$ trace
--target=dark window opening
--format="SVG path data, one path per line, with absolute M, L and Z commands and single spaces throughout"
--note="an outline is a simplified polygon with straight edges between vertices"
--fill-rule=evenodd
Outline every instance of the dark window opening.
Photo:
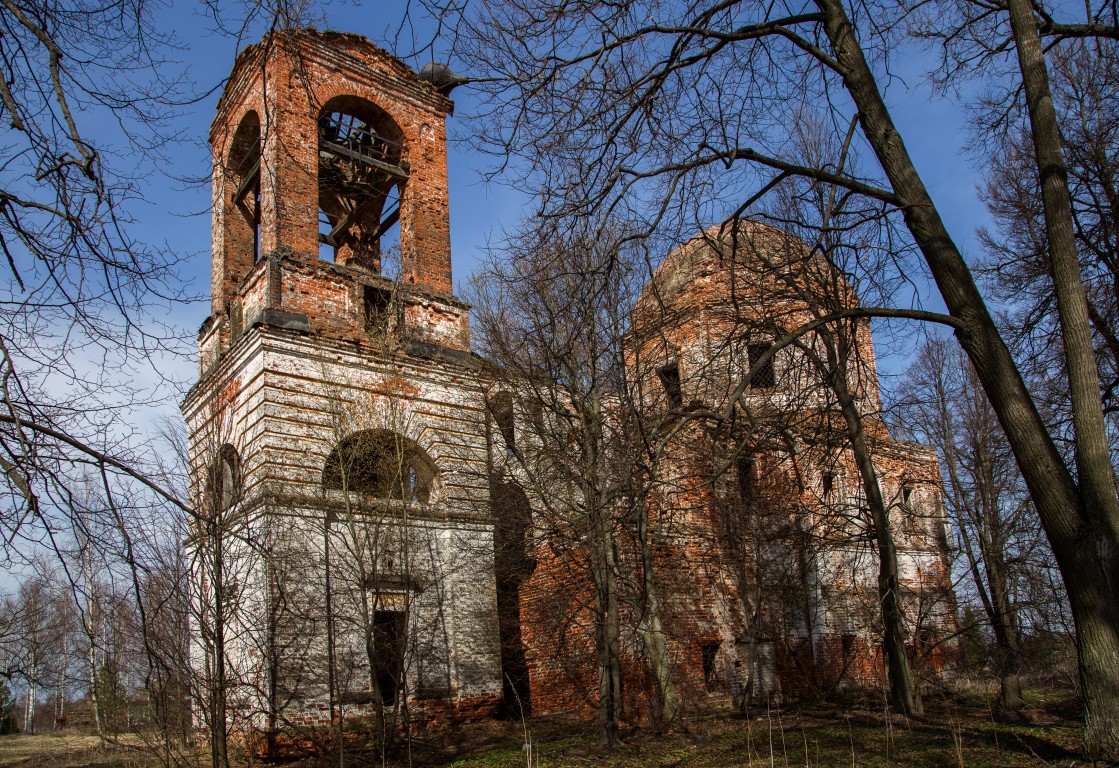
M 499 391 L 490 398 L 489 408 L 494 420 L 495 425 L 499 431 L 507 448 L 511 449 L 515 448 L 515 420 L 512 394 L 507 391 Z
M 367 430 L 347 437 L 331 452 L 324 467 L 322 483 L 325 489 L 359 493 L 375 497 L 425 503 L 429 501 L 437 472 L 434 464 L 416 443 L 401 435 L 385 430 Z
M 225 181 L 228 185 L 225 205 L 229 206 L 224 217 L 222 245 L 226 253 L 227 276 L 231 287 L 236 287 L 261 255 L 261 199 L 260 195 L 261 141 L 260 121 L 256 113 L 249 110 L 241 120 L 230 146 L 224 169 Z
M 904 504 L 908 506 L 910 504 L 913 492 L 913 488 L 908 485 L 903 486 L 902 493 L 902 499 Z
M 384 333 L 390 330 L 390 325 L 389 321 L 392 298 L 391 292 L 383 288 L 372 286 L 365 286 L 363 299 L 364 306 L 365 326 L 367 331 Z
M 523 490 L 514 483 L 502 483 L 493 487 L 491 500 L 494 514 L 495 560 L 499 582 L 524 580 L 532 572 L 536 564 L 529 552 L 531 517 L 531 506 Z
M 841 638 L 842 652 L 844 658 L 848 658 L 851 654 L 853 650 L 856 638 L 856 635 L 852 634 L 843 634 Z
M 707 691 L 715 691 L 718 687 L 718 679 L 716 667 L 716 661 L 720 642 L 705 642 L 701 647 L 703 673 L 705 686 Z
M 491 500 L 494 517 L 494 556 L 503 700 L 501 713 L 506 717 L 519 719 L 531 712 L 531 687 L 521 628 L 521 586 L 534 570 L 535 562 L 529 553 L 531 518 L 530 503 L 522 488 L 513 483 L 500 483 L 491 487 Z
M 748 456 L 740 455 L 737 460 L 736 465 L 736 471 L 739 495 L 741 501 L 746 504 L 752 503 L 755 499 L 756 492 L 755 471 L 756 469 L 754 460 Z
M 401 611 L 375 611 L 373 618 L 372 636 L 375 664 L 375 674 L 382 702 L 387 705 L 394 703 L 400 688 L 402 673 L 406 628 L 405 613 Z
M 241 466 L 238 453 L 232 445 L 226 444 L 219 448 L 218 454 L 214 462 L 211 466 L 207 480 L 208 491 L 207 495 L 213 508 L 211 513 L 217 513 L 226 511 L 235 505 L 240 499 L 242 488 Z
M 253 241 L 253 261 L 260 259 L 261 231 L 261 191 L 260 174 L 261 166 L 259 144 L 259 126 L 257 126 L 253 145 L 243 155 L 234 170 L 233 179 L 237 184 L 233 200 L 252 229 Z
M 756 372 L 750 382 L 749 388 L 756 389 L 772 388 L 776 386 L 776 376 L 773 356 L 770 356 Z M 753 343 L 748 345 L 748 360 L 751 371 L 768 351 L 774 346 L 770 343 Z
M 680 369 L 678 363 L 674 362 L 666 365 L 658 369 L 657 372 L 671 408 L 681 408 L 683 403 L 681 378 Z
M 822 496 L 826 499 L 830 497 L 832 493 L 834 485 L 834 475 L 831 473 L 825 473 L 822 477 Z

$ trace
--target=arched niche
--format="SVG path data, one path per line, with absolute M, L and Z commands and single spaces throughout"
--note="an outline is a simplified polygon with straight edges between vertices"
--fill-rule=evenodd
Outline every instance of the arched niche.
M 260 253 L 261 197 L 260 173 L 261 163 L 261 122 L 258 114 L 250 109 L 242 118 L 227 149 L 222 168 L 225 182 L 223 189 L 223 229 L 226 290 L 231 292 L 249 272 Z
M 379 275 L 385 268 L 385 257 L 393 250 L 399 250 L 400 205 L 409 176 L 409 165 L 404 133 L 388 113 L 366 99 L 354 96 L 339 96 L 328 101 L 321 109 L 318 120 L 318 182 L 321 255 L 332 257 L 336 263 L 362 267 Z
M 433 498 L 438 480 L 438 471 L 434 462 L 416 442 L 402 435 L 388 430 L 375 429 L 358 432 L 345 438 L 336 445 L 329 455 L 324 466 L 322 481 L 323 489 L 357 493 L 371 497 L 408 502 L 429 503 Z
M 230 510 L 241 499 L 243 482 L 240 458 L 236 448 L 229 444 L 223 444 L 218 450 L 207 471 L 205 499 L 211 515 Z

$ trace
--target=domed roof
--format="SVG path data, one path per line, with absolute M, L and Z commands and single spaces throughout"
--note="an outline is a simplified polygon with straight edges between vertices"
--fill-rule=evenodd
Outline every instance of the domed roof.
M 772 225 L 752 220 L 741 220 L 711 227 L 675 249 L 665 257 L 638 299 L 636 313 L 639 317 L 655 309 L 680 310 L 749 298 L 761 300 L 767 286 L 776 290 L 778 274 L 788 270 L 790 265 L 811 258 L 811 249 L 803 241 Z

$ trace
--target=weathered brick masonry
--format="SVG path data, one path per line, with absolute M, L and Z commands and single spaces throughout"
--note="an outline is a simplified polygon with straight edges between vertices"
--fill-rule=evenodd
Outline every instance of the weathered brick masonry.
M 877 609 L 877 559 L 856 465 L 836 410 L 805 354 L 792 347 L 779 352 L 743 395 L 753 420 L 728 429 L 712 427 L 712 420 L 696 419 L 675 434 L 658 468 L 648 511 L 657 580 L 664 594 L 662 609 L 675 685 L 685 703 L 701 703 L 710 693 L 729 692 L 743 699 L 884 683 Z M 827 304 L 853 306 L 855 299 L 842 279 L 802 242 L 770 226 L 741 221 L 736 227 L 715 227 L 665 258 L 638 303 L 630 336 L 631 380 L 638 381 L 651 435 L 677 415 L 722 411 L 751 364 L 754 351 L 829 310 Z M 869 323 L 858 320 L 837 343 L 847 345 L 850 384 L 857 398 L 899 549 L 899 563 L 910 623 L 912 658 L 922 675 L 942 674 L 954 667 L 956 618 L 947 557 L 946 527 L 936 455 L 926 447 L 892 440 L 883 422 Z M 592 627 L 588 574 L 571 574 L 573 558 L 537 545 L 537 568 L 522 588 L 521 631 L 527 645 L 533 705 L 541 710 L 590 704 L 587 692 L 595 690 L 593 637 L 572 627 Z M 641 640 L 622 638 L 629 650 L 622 662 L 631 711 L 638 715 L 653 689 Z M 631 573 L 641 567 L 621 536 L 619 547 Z M 559 621 L 583 606 L 582 622 Z
M 311 733 L 341 717 L 376 717 L 407 700 L 413 726 L 508 712 L 575 710 L 593 704 L 597 673 L 590 624 L 573 621 L 589 605 L 589 579 L 572 552 L 557 551 L 536 531 L 529 496 L 495 470 L 506 455 L 494 416 L 492 379 L 470 349 L 467 306 L 452 295 L 445 130 L 452 103 L 442 90 L 360 36 L 305 30 L 272 34 L 239 55 L 210 133 L 213 150 L 212 314 L 199 330 L 200 378 L 185 400 L 195 497 L 204 519 L 191 542 L 199 616 L 194 653 L 212 671 L 216 623 L 223 632 L 231 719 L 238 728 Z M 753 695 L 876 681 L 882 675 L 874 622 L 874 565 L 856 521 L 861 499 L 850 452 L 827 417 L 816 377 L 785 353 L 748 398 L 763 420 L 785 419 L 797 451 L 747 443 L 746 433 L 717 433 L 697 421 L 674 438 L 648 509 L 676 683 L 689 703 L 748 684 Z M 772 258 L 813 265 L 802 244 L 771 228 L 748 224 L 731 237 L 714 231 L 667 256 L 633 317 L 630 362 L 652 419 L 684 407 L 722 408 L 764 333 L 809 316 L 807 305 L 757 268 Z M 857 327 L 853 385 L 869 416 L 874 454 L 904 542 L 903 573 L 914 607 L 914 654 L 943 667 L 935 642 L 953 623 L 935 455 L 925 448 L 893 442 L 878 418 L 878 390 L 869 325 Z M 639 717 L 652 681 L 638 641 L 628 637 L 623 665 L 629 712 Z M 398 275 L 383 269 L 399 249 Z M 521 403 L 508 412 L 526 418 Z
M 466 306 L 451 294 L 444 121 L 452 102 L 394 58 L 355 35 L 301 31 L 270 36 L 239 56 L 211 131 L 214 159 L 212 314 L 200 331 L 200 379 L 185 401 L 200 508 L 211 509 L 215 475 L 238 488 L 216 507 L 228 551 L 221 566 L 227 593 L 221 618 L 204 608 L 216 567 L 204 556 L 197 557 L 196 577 L 203 616 L 224 623 L 230 696 L 242 727 L 312 730 L 340 716 L 373 716 L 381 699 L 390 710 L 406 687 L 414 725 L 491 715 L 501 695 L 483 392 L 477 359 L 470 355 Z M 382 242 L 398 231 L 400 274 L 391 280 L 382 273 Z M 200 632 L 197 652 L 202 663 L 213 646 Z M 334 250 L 333 262 L 319 259 L 322 239 Z

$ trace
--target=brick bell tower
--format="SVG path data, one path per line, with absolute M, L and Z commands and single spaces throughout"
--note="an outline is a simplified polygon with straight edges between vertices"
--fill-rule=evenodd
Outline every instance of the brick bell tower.
M 213 170 L 212 312 L 199 332 L 200 378 L 183 402 L 200 523 L 192 540 L 199 619 L 195 657 L 213 675 L 221 655 L 230 697 L 252 702 L 253 726 L 271 734 L 286 727 L 321 728 L 341 714 L 373 714 L 408 702 L 413 721 L 486 714 L 498 707 L 502 686 L 493 566 L 493 529 L 489 512 L 485 400 L 478 363 L 469 348 L 467 306 L 452 296 L 445 121 L 454 107 L 445 91 L 359 35 L 298 30 L 272 34 L 238 56 L 212 126 Z

